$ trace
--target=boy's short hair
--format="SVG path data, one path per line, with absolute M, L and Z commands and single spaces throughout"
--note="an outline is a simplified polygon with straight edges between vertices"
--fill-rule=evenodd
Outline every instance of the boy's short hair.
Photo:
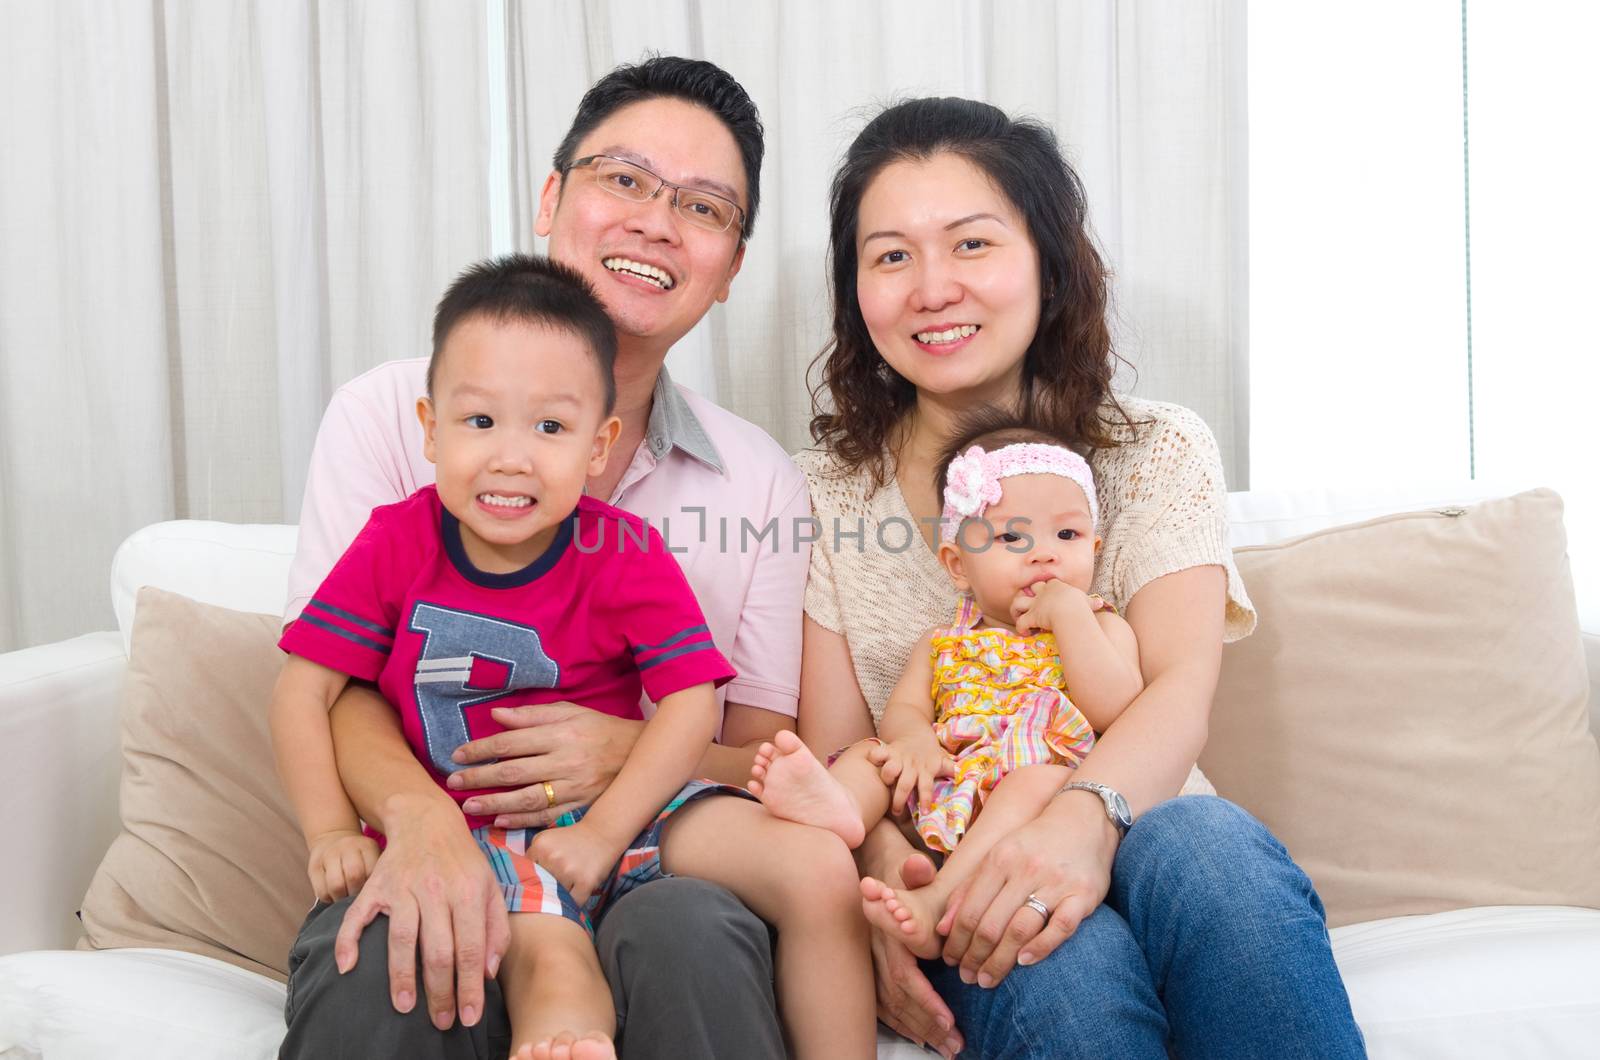
M 1033 421 L 1008 410 L 990 406 L 981 408 L 962 416 L 955 425 L 955 433 L 942 450 L 937 467 L 937 497 L 943 498 L 951 463 L 973 445 L 980 445 L 987 453 L 1012 444 L 1037 443 L 1059 446 L 1086 456 L 1081 447 L 1060 435 L 1036 425 Z
M 614 367 L 617 351 L 616 328 L 587 281 L 573 269 L 543 257 L 517 253 L 483 261 L 466 269 L 449 287 L 438 304 L 434 318 L 432 352 L 427 372 L 427 393 L 431 400 L 435 375 L 446 341 L 454 328 L 467 319 L 485 317 L 502 324 L 513 322 L 545 326 L 574 333 L 590 350 L 602 379 L 605 398 L 604 413 L 610 415 L 616 400 Z

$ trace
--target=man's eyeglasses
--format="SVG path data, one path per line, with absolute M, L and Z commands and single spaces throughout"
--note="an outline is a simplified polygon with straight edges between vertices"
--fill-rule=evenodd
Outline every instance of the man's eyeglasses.
M 742 231 L 744 212 L 736 203 L 720 195 L 671 183 L 645 168 L 625 160 L 606 155 L 590 155 L 575 160 L 566 167 L 566 171 L 592 166 L 599 186 L 620 198 L 638 203 L 654 199 L 665 187 L 673 190 L 671 205 L 675 213 L 689 223 L 709 231 L 722 232 L 737 223 Z

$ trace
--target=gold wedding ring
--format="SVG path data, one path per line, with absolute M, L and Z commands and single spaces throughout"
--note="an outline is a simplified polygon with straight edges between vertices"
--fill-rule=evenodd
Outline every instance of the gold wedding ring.
M 547 801 L 547 809 L 553 808 L 557 803 L 556 795 L 551 781 L 545 781 L 542 785 Z

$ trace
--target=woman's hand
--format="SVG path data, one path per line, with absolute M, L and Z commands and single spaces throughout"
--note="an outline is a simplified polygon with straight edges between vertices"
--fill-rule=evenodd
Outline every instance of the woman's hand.
M 1119 837 L 1095 794 L 1070 792 L 1056 798 L 1042 814 L 995 845 L 972 878 L 953 895 L 936 930 L 947 936 L 943 956 L 947 964 L 960 966 L 961 980 L 988 988 L 1002 980 L 1017 963 L 1032 964 L 1044 959 L 1076 931 L 1078 925 L 1100 905 L 1106 894 Z M 1048 921 L 1026 902 L 1031 895 L 1052 911 Z
M 931 805 L 933 784 L 936 778 L 954 776 L 954 761 L 934 738 L 930 730 L 919 737 L 909 737 L 874 745 L 867 750 L 867 759 L 880 768 L 880 777 L 886 785 L 894 785 L 889 810 L 895 817 L 905 817 L 911 794 L 916 794 L 918 808 L 925 811 Z
M 622 719 L 566 701 L 532 706 L 495 708 L 492 716 L 507 729 L 495 735 L 463 744 L 452 756 L 459 763 L 489 763 L 459 770 L 446 781 L 452 790 L 504 787 L 515 790 L 472 797 L 462 805 L 467 814 L 494 815 L 493 826 L 507 829 L 548 826 L 569 811 L 593 803 L 619 773 L 643 727 L 643 722 Z

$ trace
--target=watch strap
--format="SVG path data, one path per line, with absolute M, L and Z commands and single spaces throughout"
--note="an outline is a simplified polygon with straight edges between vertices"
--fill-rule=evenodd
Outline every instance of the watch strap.
M 1125 797 L 1108 785 L 1094 781 L 1073 780 L 1064 786 L 1058 794 L 1071 790 L 1082 790 L 1096 794 L 1101 800 L 1108 818 L 1120 835 L 1125 835 L 1132 822 Z

